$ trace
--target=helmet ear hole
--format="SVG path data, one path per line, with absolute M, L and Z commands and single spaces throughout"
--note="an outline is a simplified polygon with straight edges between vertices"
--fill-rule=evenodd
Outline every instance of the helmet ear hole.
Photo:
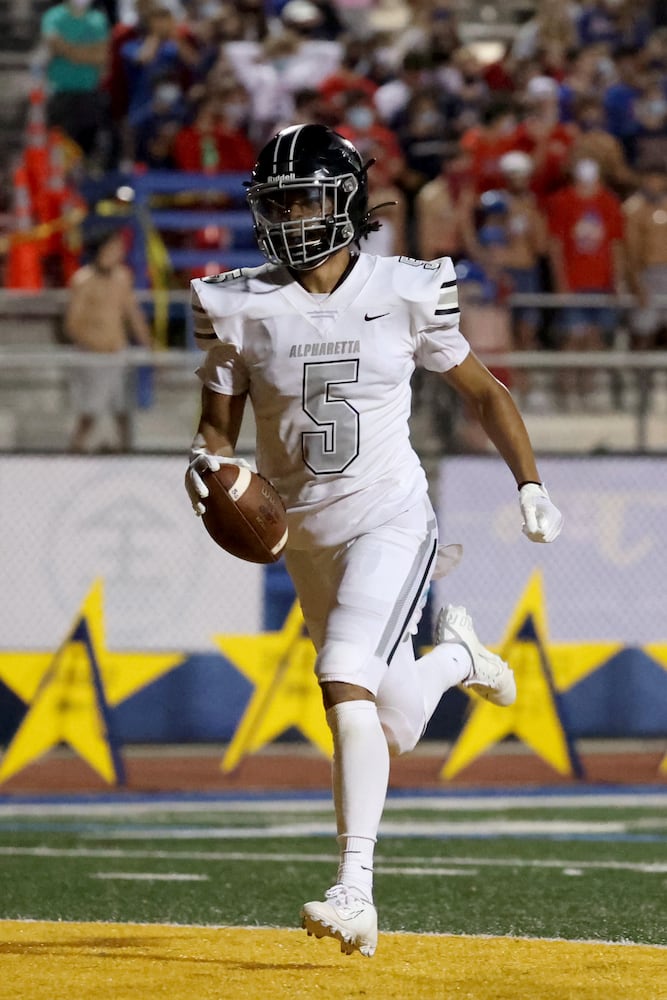
M 297 269 L 310 269 L 363 235 L 368 209 L 366 168 L 356 148 L 347 140 L 329 128 L 318 125 L 296 125 L 278 132 L 260 152 L 247 193 L 259 246 L 268 260 Z M 268 210 L 269 199 L 286 206 L 282 219 Z

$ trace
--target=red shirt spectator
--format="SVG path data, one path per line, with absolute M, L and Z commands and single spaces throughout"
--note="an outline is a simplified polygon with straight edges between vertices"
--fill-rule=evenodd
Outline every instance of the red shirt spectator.
M 367 99 L 372 99 L 378 87 L 373 81 L 364 75 L 357 68 L 366 56 L 364 43 L 359 40 L 351 38 L 347 43 L 341 63 L 337 70 L 322 80 L 318 87 L 319 92 L 328 110 L 337 118 L 342 117 L 350 93 L 363 94 Z
M 531 186 L 539 200 L 544 200 L 565 184 L 566 178 L 566 167 L 571 146 L 577 133 L 573 126 L 559 122 L 559 86 L 551 77 L 539 76 L 529 80 L 526 89 L 526 104 L 524 118 L 515 131 L 512 148 L 526 153 L 532 157 L 534 168 Z
M 479 193 L 502 187 L 504 183 L 504 177 L 498 165 L 502 156 L 516 147 L 516 116 L 511 104 L 502 101 L 490 106 L 484 114 L 482 124 L 473 127 L 464 132 L 460 142 L 461 149 L 470 155 L 470 169 L 474 179 L 475 190 Z
M 343 121 L 337 128 L 338 133 L 354 144 L 365 161 L 374 157 L 375 161 L 373 169 L 379 182 L 380 174 L 383 183 L 390 184 L 396 182 L 403 172 L 405 164 L 403 155 L 396 135 L 389 129 L 380 123 L 374 106 L 364 94 L 355 90 L 347 98 Z
M 234 123 L 226 120 L 224 112 L 225 105 L 214 97 L 205 100 L 200 107 L 194 123 L 181 129 L 174 139 L 173 158 L 179 170 L 210 173 L 231 172 L 245 172 L 251 170 L 256 160 L 256 153 L 245 132 Z
M 566 175 L 566 167 L 571 147 L 574 141 L 575 133 L 572 127 L 561 122 L 544 130 L 536 123 L 525 121 L 518 126 L 510 148 L 524 152 L 532 157 L 535 167 L 531 187 L 540 201 L 547 198 L 563 186 Z
M 613 192 L 600 183 L 593 175 L 597 166 L 593 161 L 583 160 L 575 168 L 577 180 L 552 196 L 548 204 L 548 217 L 550 229 L 559 244 L 555 269 L 556 289 L 561 292 L 613 291 L 616 283 L 617 267 L 615 263 L 615 247 L 623 240 L 624 230 L 621 202 Z

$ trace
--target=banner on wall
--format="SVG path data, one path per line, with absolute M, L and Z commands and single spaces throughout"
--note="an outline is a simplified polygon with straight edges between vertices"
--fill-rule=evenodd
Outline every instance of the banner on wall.
M 0 459 L 0 550 L 3 568 L 0 584 L 0 649 L 54 649 L 61 642 L 64 624 L 96 578 L 104 578 L 107 637 L 114 649 L 174 649 L 202 651 L 214 649 L 212 634 L 258 632 L 262 627 L 262 567 L 239 561 L 217 547 L 192 512 L 183 484 L 184 458 L 151 456 L 113 457 L 5 456 Z
M 546 609 L 550 634 L 557 641 L 607 640 L 634 647 L 667 642 L 667 607 L 664 594 L 667 577 L 667 463 L 661 458 L 586 457 L 541 459 L 540 472 L 565 519 L 563 532 L 555 543 L 548 545 L 533 544 L 522 535 L 518 498 L 511 474 L 499 459 L 488 457 L 456 457 L 442 462 L 439 478 L 438 520 L 443 541 L 463 543 L 463 558 L 457 571 L 436 586 L 437 601 L 464 604 L 472 612 L 478 632 L 488 644 L 499 640 L 513 607 L 532 572 L 539 567 L 544 573 Z

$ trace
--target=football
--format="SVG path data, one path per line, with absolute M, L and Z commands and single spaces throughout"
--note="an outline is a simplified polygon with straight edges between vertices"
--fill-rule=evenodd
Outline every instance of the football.
M 270 564 L 279 560 L 287 541 L 288 533 L 285 508 L 277 492 L 269 481 L 248 469 L 231 464 L 224 464 L 216 471 L 208 470 L 202 475 L 210 494 L 204 501 L 206 509 L 202 519 L 209 534 L 221 548 L 238 558 L 253 563 Z

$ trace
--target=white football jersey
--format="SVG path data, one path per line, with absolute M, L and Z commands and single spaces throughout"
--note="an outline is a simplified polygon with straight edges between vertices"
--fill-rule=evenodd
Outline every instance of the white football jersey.
M 427 490 L 426 476 L 409 441 L 410 380 L 416 365 L 443 373 L 464 361 L 470 347 L 458 328 L 459 312 L 455 273 L 450 258 L 424 262 L 407 257 L 387 258 L 361 253 L 349 274 L 330 295 L 310 295 L 285 268 L 268 264 L 192 281 L 196 342 L 208 353 L 197 375 L 212 391 L 233 395 L 249 392 L 256 420 L 258 470 L 273 482 L 287 506 L 291 548 L 337 545 L 379 525 L 414 504 Z

